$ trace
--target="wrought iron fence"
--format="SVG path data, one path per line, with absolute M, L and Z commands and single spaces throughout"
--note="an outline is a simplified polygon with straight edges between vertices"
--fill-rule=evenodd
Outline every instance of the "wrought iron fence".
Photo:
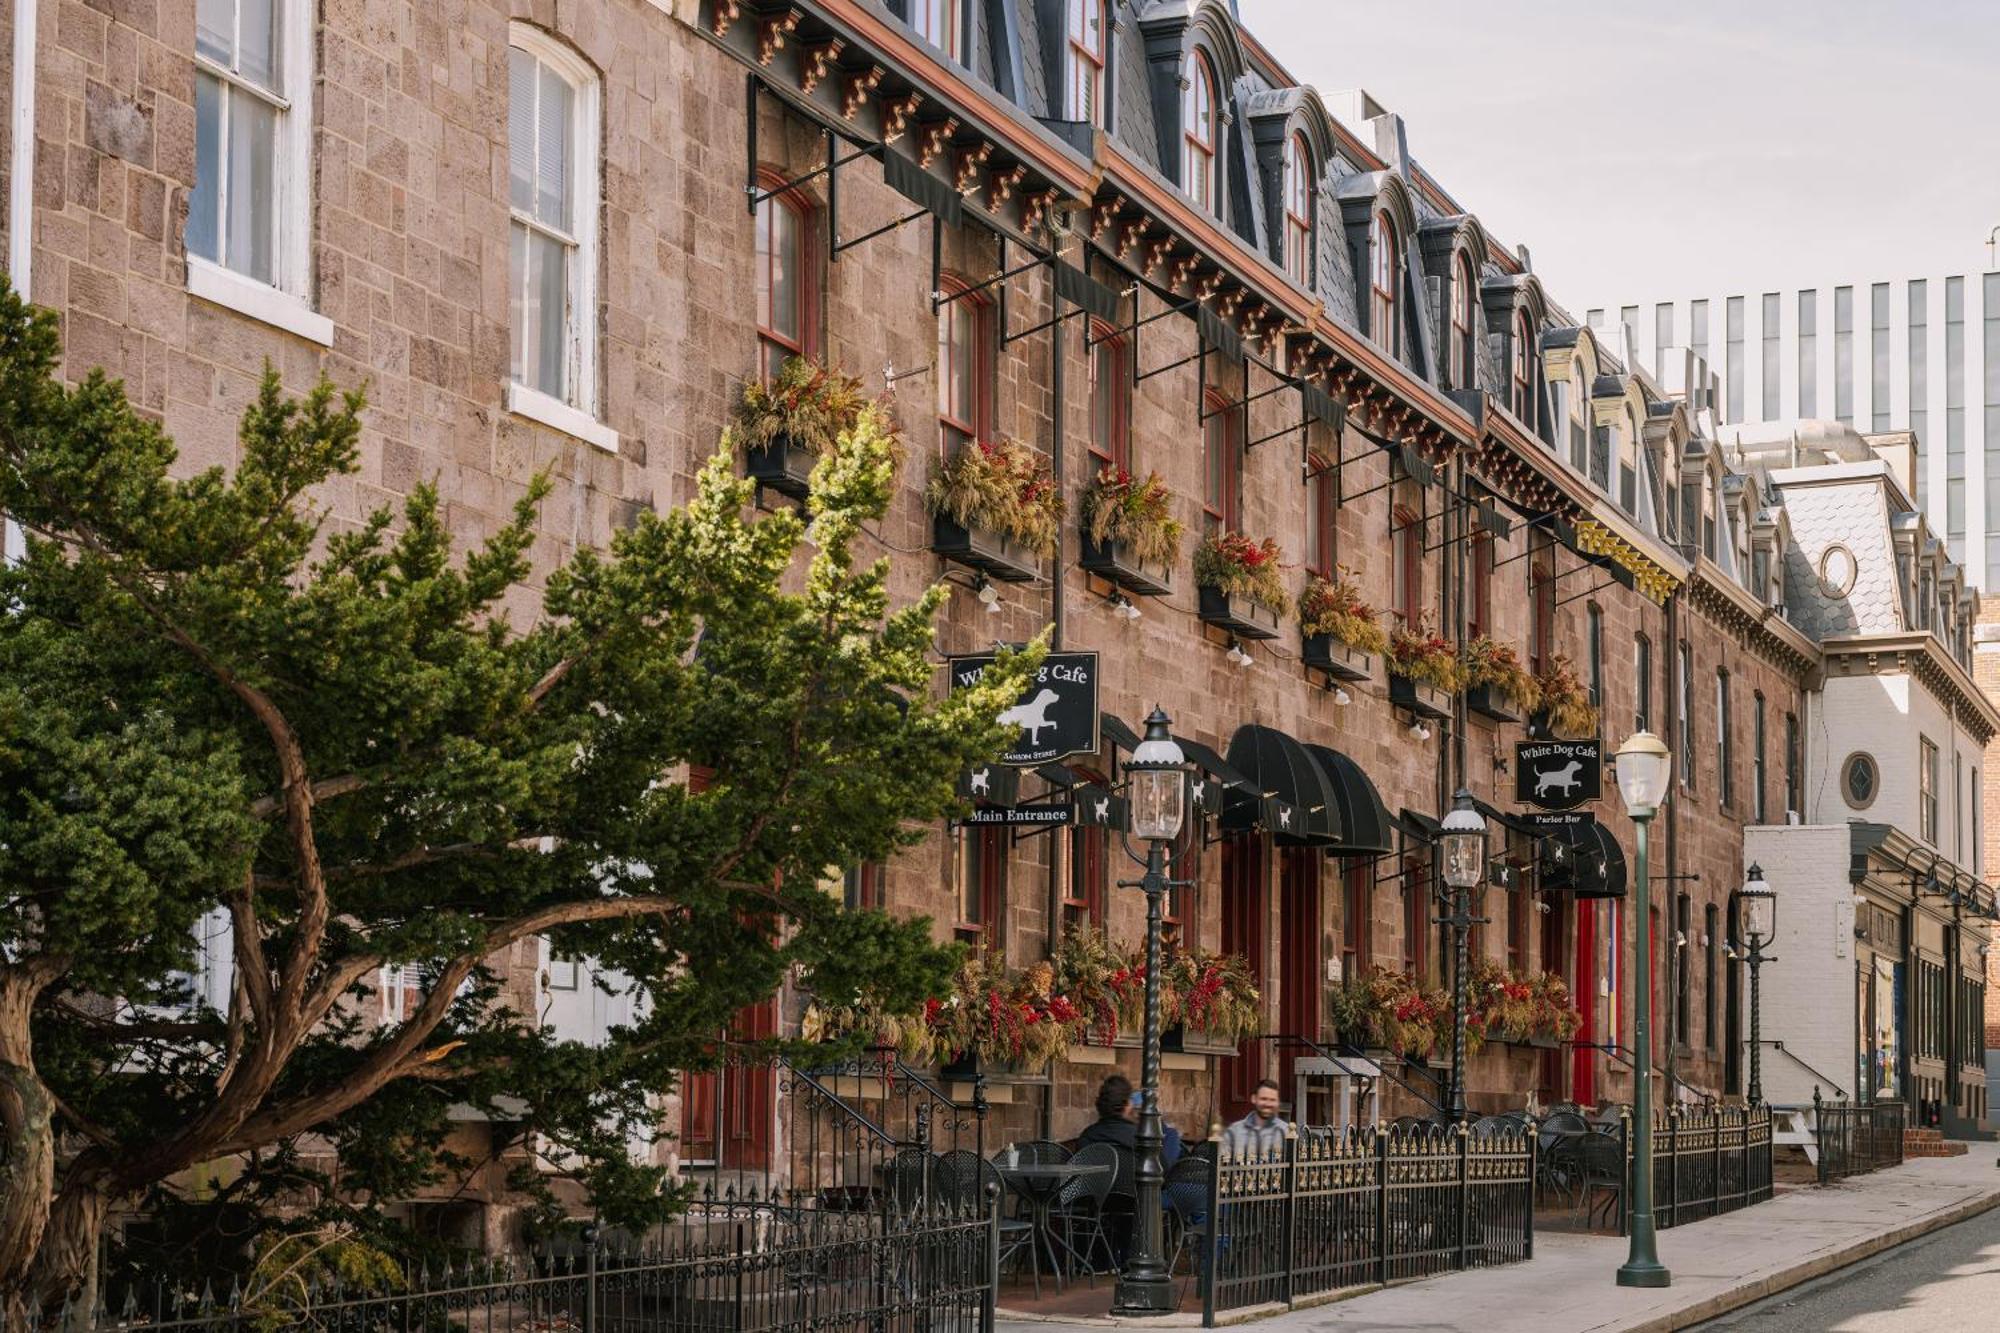
M 1903 1163 L 1908 1107 L 1899 1101 L 1848 1102 L 1844 1099 L 1826 1103 L 1815 1087 L 1814 1110 L 1818 1179 L 1821 1185 L 1843 1177 Z
M 1262 1304 L 1288 1304 L 1345 1287 L 1418 1278 L 1450 1270 L 1494 1265 L 1532 1258 L 1536 1139 L 1530 1128 L 1475 1134 L 1463 1124 L 1448 1129 L 1430 1125 L 1324 1134 L 1303 1133 L 1272 1155 L 1232 1155 L 1225 1144 L 1212 1173 L 1206 1216 L 1191 1220 L 1205 1323 L 1212 1326 L 1221 1312 Z
M 1666 1228 L 1715 1216 L 1770 1199 L 1773 1191 L 1771 1108 L 1717 1105 L 1705 1107 L 1676 1106 L 1655 1117 L 1653 1202 L 1656 1228 Z
M 310 1264 L 217 1297 L 212 1291 L 128 1293 L 119 1304 L 86 1312 L 67 1306 L 10 1326 L 0 1313 L 0 1333 L 98 1333 L 139 1328 L 196 1333 L 246 1333 L 283 1328 L 357 1333 L 729 1333 L 991 1333 L 999 1216 L 997 1196 L 976 1179 L 969 1188 L 939 1187 L 910 1209 L 891 1201 L 880 1209 L 847 1212 L 774 1200 L 743 1199 L 697 1205 L 676 1225 L 669 1243 L 588 1245 L 518 1260 L 484 1260 L 438 1273 L 420 1269 L 402 1282 L 361 1286 L 344 1283 Z

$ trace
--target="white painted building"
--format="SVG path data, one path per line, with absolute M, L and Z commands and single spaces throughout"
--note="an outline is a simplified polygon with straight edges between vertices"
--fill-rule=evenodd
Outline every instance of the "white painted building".
M 1689 350 L 1707 362 L 1717 419 L 1728 425 L 1826 417 L 1868 432 L 1912 430 L 1922 451 L 1911 497 L 1980 590 L 2000 590 L 2000 271 L 1861 281 L 1838 277 L 1812 287 L 1780 291 L 1717 292 L 1677 299 L 1607 305 L 1588 311 L 1587 321 L 1601 336 L 1628 347 L 1631 361 L 1663 379 L 1676 353 Z

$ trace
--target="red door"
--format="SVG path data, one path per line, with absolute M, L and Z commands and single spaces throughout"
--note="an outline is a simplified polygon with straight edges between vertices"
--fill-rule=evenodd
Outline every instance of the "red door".
M 1322 1032 L 1322 937 L 1319 871 L 1321 855 L 1314 849 L 1290 848 L 1282 854 L 1281 876 L 1279 1033 L 1318 1041 Z M 1279 1074 L 1281 1096 L 1290 1101 L 1294 1094 L 1293 1066 L 1300 1049 L 1283 1041 L 1279 1045 Z
M 1222 877 L 1222 951 L 1243 955 L 1260 990 L 1264 985 L 1268 908 L 1264 840 L 1259 834 L 1233 836 L 1223 842 Z M 1224 1058 L 1220 1079 L 1223 1118 L 1230 1121 L 1247 1113 L 1251 1091 L 1263 1072 L 1260 1043 L 1248 1039 L 1240 1045 L 1236 1056 Z
M 1542 913 L 1540 960 L 1543 969 L 1563 976 L 1570 985 L 1571 994 L 1580 1004 L 1581 988 L 1574 984 L 1574 970 L 1567 965 L 1570 958 L 1567 948 L 1567 928 L 1570 918 L 1568 906 L 1560 901 L 1548 902 L 1549 911 Z M 1560 1049 L 1543 1052 L 1540 1064 L 1538 1100 L 1545 1105 L 1565 1099 L 1569 1086 L 1568 1054 Z M 1578 1040 L 1587 1040 L 1579 1031 Z
M 727 1170 L 768 1171 L 771 1164 L 774 1081 L 771 1067 L 762 1062 L 729 1065 L 718 1073 L 706 1072 L 684 1074 L 682 1082 L 682 1154 L 684 1162 L 713 1164 Z M 776 1000 L 767 1000 L 742 1010 L 731 1027 L 731 1039 L 746 1041 L 772 1037 L 776 1032 Z
M 1582 1105 L 1594 1105 L 1596 1100 L 1595 1059 L 1597 1053 L 1589 1044 L 1614 1040 L 1604 1034 L 1601 1025 L 1603 1012 L 1599 1002 L 1596 957 L 1597 951 L 1595 902 L 1572 899 L 1575 916 L 1575 969 L 1572 989 L 1582 1020 L 1573 1051 L 1571 1097 Z

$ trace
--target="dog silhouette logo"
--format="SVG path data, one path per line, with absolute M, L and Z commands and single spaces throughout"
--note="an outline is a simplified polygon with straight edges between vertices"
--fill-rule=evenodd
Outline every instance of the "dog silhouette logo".
M 1094 806 L 1094 816 L 1099 823 L 1108 822 L 1109 810 L 1109 798 L 1095 799 Z
M 970 792 L 975 795 L 990 795 L 990 768 L 982 768 L 971 773 L 970 778 Z
M 1199 805 L 1203 799 L 1207 780 L 1196 780 L 1191 787 L 1191 795 L 1193 803 Z
M 1278 811 L 1279 824 L 1282 829 L 1289 829 L 1291 820 L 1292 811 L 1286 807 L 1280 807 Z
M 1048 710 L 1061 698 L 1055 690 L 1043 688 L 1029 701 L 1014 706 L 1002 712 L 997 719 L 1000 723 L 1013 725 L 1029 732 L 1031 745 L 1039 745 L 1041 732 L 1057 725 L 1047 717 Z
M 1580 784 L 1579 774 L 1582 767 L 1582 762 L 1573 760 L 1568 763 L 1553 769 L 1536 768 L 1535 794 L 1538 798 L 1544 796 L 1552 789 L 1559 789 L 1564 797 L 1572 796 Z

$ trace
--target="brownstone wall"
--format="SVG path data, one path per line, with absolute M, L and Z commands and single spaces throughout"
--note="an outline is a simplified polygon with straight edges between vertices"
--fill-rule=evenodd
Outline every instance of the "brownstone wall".
M 2000 854 L 2000 766 L 2000 736 L 1987 745 L 1981 769 L 1982 778 L 1978 818 L 1985 879 L 1991 879 Z M 2000 703 L 2000 597 L 1981 597 L 1975 629 L 1975 643 L 1972 666 L 1975 681 L 1990 698 Z M 1988 955 L 1985 997 L 1985 1045 L 1988 1050 L 2000 1049 L 2000 948 Z
M 607 535 L 639 506 L 681 503 L 755 354 L 752 220 L 744 204 L 745 119 L 742 68 L 643 0 L 472 0 L 449 9 L 392 0 L 327 0 L 318 30 L 314 303 L 337 330 L 329 351 L 187 295 L 181 234 L 194 165 L 191 63 L 194 0 L 138 0 L 112 9 L 65 0 L 42 9 L 36 295 L 61 315 L 70 372 L 106 366 L 177 438 L 186 470 L 234 460 L 234 424 L 267 361 L 298 389 L 320 372 L 370 390 L 360 472 L 322 497 L 342 523 L 436 479 L 462 540 L 489 532 L 536 471 L 557 477 L 534 554 L 538 570 Z M 1102 653 L 1103 707 L 1133 723 L 1159 703 L 1183 732 L 1224 751 L 1236 727 L 1255 721 L 1346 752 L 1372 777 L 1388 807 L 1438 815 L 1461 780 L 1500 807 L 1512 807 L 1512 747 L 1521 730 L 1472 722 L 1460 758 L 1446 726 L 1419 742 L 1388 704 L 1380 677 L 1343 707 L 1299 664 L 1293 631 L 1237 669 L 1198 621 L 1185 557 L 1173 596 L 1142 601 L 1143 619 L 1126 622 L 1078 569 L 1074 529 L 1065 538 L 1062 644 Z M 506 49 L 509 17 L 533 20 L 574 44 L 603 74 L 604 152 L 599 327 L 602 418 L 622 436 L 614 455 L 507 413 Z M 920 491 L 937 444 L 928 219 L 850 249 L 824 272 L 820 350 L 878 390 L 889 376 L 910 447 L 905 489 L 877 535 L 897 560 L 893 595 L 906 599 L 950 571 L 932 554 Z M 1133 465 L 1165 477 L 1196 542 L 1202 489 L 1199 373 L 1193 364 L 1145 380 L 1133 408 Z M 1673 843 L 1675 872 L 1696 873 L 1694 921 L 1739 884 L 1746 795 L 1719 811 L 1710 748 L 1693 758 L 1698 782 L 1654 844 L 1657 875 Z M 1719 661 L 1734 670 L 1739 794 L 1747 788 L 1752 691 L 1770 699 L 1771 807 L 1780 810 L 1782 715 L 1797 708 L 1795 683 L 1695 616 L 1697 736 L 1713 747 L 1712 672 Z M 1655 729 L 1666 731 L 1673 645 L 1661 607 L 1613 585 L 1591 594 L 1604 611 L 1606 749 L 1625 736 L 1633 715 L 1633 635 L 1653 638 Z M 1306 502 L 1296 435 L 1253 448 L 1243 469 L 1243 530 L 1282 543 L 1294 592 L 1304 583 Z M 1067 836 L 1025 837 L 1014 846 L 1000 942 L 1016 962 L 1041 956 L 1049 941 L 1050 874 L 1066 875 Z M 1050 450 L 1056 407 L 1048 333 L 1006 347 L 995 392 L 998 429 Z M 1054 588 L 1009 586 L 996 616 L 962 588 L 952 597 L 938 645 L 947 654 L 1029 637 L 1056 617 Z M 1076 1133 L 1104 1067 L 1078 1064 L 999 1108 L 997 1133 Z M 897 911 L 928 914 L 946 934 L 957 914 L 949 836 L 943 830 L 889 868 L 887 898 Z M 1377 605 L 1390 601 L 1388 491 L 1343 506 L 1338 551 Z M 1075 321 L 1063 327 L 1063 475 L 1072 504 L 1089 475 L 1088 363 Z M 1279 920 L 1273 868 L 1261 969 L 1274 1016 L 1280 1003 L 1278 943 L 1298 930 L 1319 934 L 1322 959 L 1340 956 L 1340 882 L 1326 867 L 1316 921 Z M 1472 1065 L 1473 1102 L 1484 1110 L 1519 1106 L 1540 1083 L 1537 1056 L 1493 1049 Z M 759 125 L 763 165 L 787 177 L 821 165 L 822 137 L 766 100 Z M 839 232 L 854 237 L 908 211 L 864 162 L 841 175 Z M 1176 1071 L 1167 1087 L 1169 1118 L 1197 1131 L 1218 1113 L 1212 1076 Z M 1520 644 L 1527 629 L 1526 560 L 1495 575 L 1496 634 Z M 943 238 L 945 268 L 977 280 L 1002 262 L 992 238 L 969 226 Z M 1221 941 L 1220 847 L 1202 854 L 1192 929 L 1206 945 Z M 1404 954 L 1402 891 L 1386 883 L 1375 892 L 1374 957 L 1395 965 Z M 1174 317 L 1148 325 L 1138 344 L 1142 370 L 1195 352 L 1192 324 Z M 1699 979 L 1684 1078 L 1719 1089 L 1720 1053 L 1705 1031 Z M 116 154 L 92 128 L 108 108 L 139 113 L 151 133 Z M 1047 286 L 1032 274 L 1009 285 L 1010 328 L 1046 317 Z M 1347 494 L 1386 480 L 1386 456 L 1348 439 Z M 1275 394 L 1252 406 L 1250 440 L 1298 420 L 1293 395 Z M 1136 892 L 1113 890 L 1108 922 L 1116 938 L 1136 938 L 1143 908 Z M 1556 644 L 1584 667 L 1582 598 L 1559 610 Z M 1541 917 L 1530 914 L 1526 963 L 1573 973 L 1574 958 L 1541 958 Z M 1596 812 L 1633 854 L 1630 829 L 1608 784 Z M 1504 903 L 1488 894 L 1487 951 L 1505 957 Z M 1434 608 L 1454 554 L 1428 556 L 1424 584 Z M 1581 1095 L 1626 1095 L 1630 1084 L 1613 1071 Z M 1234 394 L 1242 380 L 1211 356 L 1209 376 Z M 1577 572 L 1558 585 L 1567 597 L 1599 580 Z M 1442 939 L 1430 948 L 1434 974 L 1447 976 Z M 1627 913 L 1626 977 L 1639 927 Z M 513 610 L 532 615 L 531 589 Z

